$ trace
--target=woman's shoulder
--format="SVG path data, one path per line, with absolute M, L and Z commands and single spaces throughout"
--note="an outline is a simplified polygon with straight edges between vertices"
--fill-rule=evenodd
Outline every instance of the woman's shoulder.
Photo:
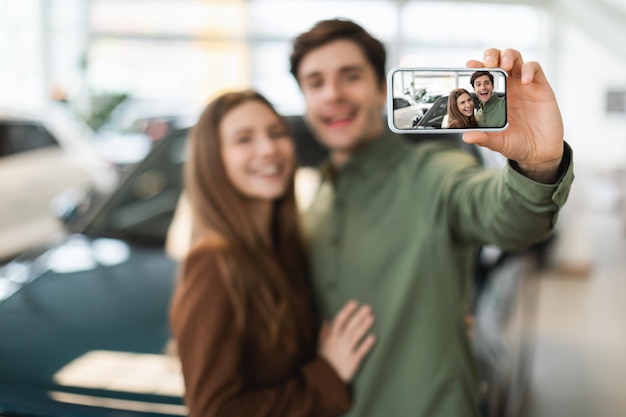
M 225 246 L 219 242 L 208 239 L 201 239 L 195 243 L 180 264 L 176 285 L 170 308 L 170 320 L 173 328 L 178 335 L 191 327 L 198 326 L 206 330 L 206 321 L 208 317 L 220 317 L 228 319 L 233 313 L 233 308 L 227 284 L 229 272 L 223 254 Z M 198 318 L 204 319 L 204 324 L 198 325 Z
M 229 251 L 229 245 L 226 239 L 217 233 L 213 232 L 208 232 L 194 239 L 191 244 L 188 252 L 185 258 L 186 263 L 191 261 L 194 262 L 200 259 L 214 259 L 217 257 L 221 257 Z
M 461 127 L 461 123 L 458 119 L 450 118 L 448 120 L 448 128 L 459 128 Z
M 227 249 L 229 245 L 227 240 L 223 236 L 216 232 L 212 231 L 203 232 L 201 236 L 195 237 L 190 246 L 190 253 L 197 251 L 221 251 Z
M 182 281 L 193 281 L 199 277 L 203 280 L 214 278 L 225 273 L 224 265 L 229 255 L 230 250 L 227 241 L 217 234 L 212 233 L 204 235 L 193 242 L 181 265 L 180 273 Z

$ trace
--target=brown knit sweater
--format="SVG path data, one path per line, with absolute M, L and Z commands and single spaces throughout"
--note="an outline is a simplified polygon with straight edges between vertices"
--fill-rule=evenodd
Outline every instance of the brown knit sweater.
M 182 366 L 186 390 L 185 399 L 191 417 L 241 416 L 246 417 L 314 417 L 334 416 L 349 410 L 351 403 L 347 385 L 342 382 L 334 370 L 324 359 L 300 352 L 291 353 L 256 342 L 253 336 L 244 334 L 236 329 L 234 309 L 219 273 L 213 246 L 207 241 L 192 249 L 183 263 L 180 278 L 171 304 L 170 321 Z

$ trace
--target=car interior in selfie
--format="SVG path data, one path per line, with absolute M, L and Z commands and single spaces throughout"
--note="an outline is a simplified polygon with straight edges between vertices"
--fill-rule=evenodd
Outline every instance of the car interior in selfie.
M 425 112 L 424 116 L 415 115 L 412 120 L 412 129 L 416 129 L 423 130 L 440 129 L 445 125 L 445 121 L 447 117 L 447 104 L 449 95 L 446 94 L 439 97 L 433 104 L 429 111 Z M 475 108 L 479 107 L 480 102 L 474 92 L 470 92 L 475 104 Z M 493 92 L 500 97 L 504 97 L 506 95 L 502 92 Z
M 188 129 L 173 132 L 161 140 L 113 193 L 104 193 L 92 188 L 80 193 L 65 193 L 57 207 L 67 233 L 62 241 L 26 251 L 0 270 L 0 357 L 12 357 L 12 361 L 0 361 L 0 414 L 10 416 L 51 417 L 74 415 L 97 416 L 181 416 L 187 413 L 182 401 L 183 383 L 177 361 L 168 352 L 169 333 L 167 311 L 176 275 L 177 261 L 164 247 L 182 188 L 182 168 Z M 537 267 L 535 252 L 507 257 L 495 248 L 484 248 L 476 275 L 476 290 L 471 313 L 475 318 L 473 341 L 481 377 L 482 397 L 485 416 L 511 416 L 524 394 L 532 328 L 532 302 L 535 280 L 524 279 Z M 300 116 L 288 117 L 297 137 L 296 148 L 304 171 L 316 165 L 326 152 L 312 138 Z M 446 137 L 460 144 L 459 136 Z M 408 140 L 417 140 L 414 134 Z

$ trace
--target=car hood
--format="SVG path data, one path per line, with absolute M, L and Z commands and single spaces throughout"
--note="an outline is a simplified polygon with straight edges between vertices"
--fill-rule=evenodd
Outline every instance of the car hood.
M 40 416 L 95 415 L 99 416 L 142 415 L 183 415 L 187 412 L 182 405 L 182 381 L 177 363 L 173 357 L 163 354 L 170 336 L 167 320 L 167 309 L 175 280 L 176 264 L 164 254 L 163 248 L 136 245 L 113 239 L 92 238 L 82 235 L 71 235 L 59 244 L 20 258 L 0 268 L 0 414 Z

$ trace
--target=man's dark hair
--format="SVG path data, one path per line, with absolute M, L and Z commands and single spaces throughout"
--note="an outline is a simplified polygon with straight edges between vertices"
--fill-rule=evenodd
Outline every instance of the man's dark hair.
M 474 87 L 474 82 L 476 78 L 483 76 L 488 76 L 492 84 L 494 83 L 494 76 L 488 71 L 476 71 L 471 75 L 470 82 L 471 86 Z
M 298 36 L 293 42 L 293 48 L 290 60 L 290 70 L 292 74 L 298 82 L 298 72 L 301 62 L 308 53 L 335 40 L 344 39 L 351 41 L 357 44 L 362 50 L 367 59 L 374 69 L 379 80 L 380 85 L 383 85 L 386 78 L 385 71 L 386 52 L 382 43 L 377 39 L 373 37 L 363 28 L 352 21 L 344 19 L 334 19 L 321 21 L 314 25 L 312 29 Z

